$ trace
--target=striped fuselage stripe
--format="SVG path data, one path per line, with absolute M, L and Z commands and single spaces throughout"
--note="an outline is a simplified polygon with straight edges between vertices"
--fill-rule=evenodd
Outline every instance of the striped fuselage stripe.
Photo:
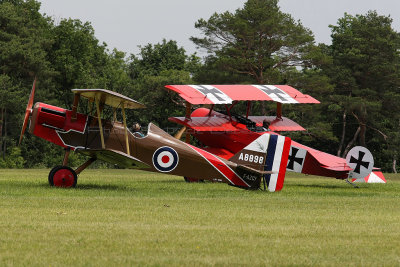
M 278 136 L 276 135 L 270 135 L 267 151 L 266 159 L 264 169 L 264 171 L 272 171 L 273 164 L 275 153 L 277 142 Z M 274 174 L 265 174 L 264 178 L 267 183 L 269 189 L 270 185 L 271 179 Z
M 286 171 L 288 158 L 289 156 L 291 144 L 291 139 L 284 137 L 284 142 L 282 154 L 281 159 L 280 169 L 278 174 L 278 178 L 276 186 L 275 191 L 280 191 L 283 187 Z
M 214 155 L 208 152 L 188 144 L 188 146 L 194 150 L 199 154 L 207 161 L 233 185 L 245 187 L 250 187 L 247 183 L 228 166 L 220 159 Z
M 289 153 L 288 149 L 290 149 L 290 142 L 287 142 L 285 136 L 271 135 L 268 145 L 266 160 L 264 168 L 265 171 L 271 171 L 275 173 L 271 174 L 267 174 L 264 176 L 266 181 L 268 185 L 268 190 L 272 192 L 282 190 L 284 180 L 288 154 Z

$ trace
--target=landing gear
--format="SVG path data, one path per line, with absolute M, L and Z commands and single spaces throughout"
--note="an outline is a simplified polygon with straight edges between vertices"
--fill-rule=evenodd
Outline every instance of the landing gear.
M 73 187 L 75 187 L 77 183 L 77 175 L 78 175 L 86 168 L 93 163 L 96 159 L 97 158 L 91 158 L 89 159 L 75 170 L 67 166 L 69 154 L 70 152 L 70 148 L 66 148 L 65 151 L 65 155 L 63 161 L 63 165 L 54 167 L 50 172 L 49 175 L 48 179 L 49 183 L 51 186 L 68 188 Z
M 52 186 L 68 188 L 71 187 L 75 187 L 77 182 L 77 175 L 75 171 L 69 167 L 65 166 L 56 166 L 50 171 L 48 179 L 50 185 Z

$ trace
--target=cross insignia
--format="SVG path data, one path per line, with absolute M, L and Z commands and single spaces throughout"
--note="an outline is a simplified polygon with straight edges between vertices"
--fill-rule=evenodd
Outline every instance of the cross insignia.
M 283 102 L 290 102 L 291 100 L 290 96 L 289 96 L 284 92 L 278 88 L 277 87 L 273 87 L 273 88 L 263 85 L 259 86 L 259 88 L 265 93 L 272 98 L 274 98 L 270 95 L 274 95 L 277 97 Z
M 368 169 L 370 163 L 366 161 L 362 161 L 365 155 L 365 152 L 361 151 L 359 151 L 358 159 L 352 156 L 351 157 L 349 162 L 352 163 L 356 163 L 356 168 L 355 166 L 354 172 L 359 173 L 360 173 L 360 167 L 362 166 L 367 169 Z
M 299 149 L 295 147 L 292 147 L 291 154 L 288 158 L 288 162 L 287 169 L 295 170 L 294 169 L 294 164 L 295 162 L 299 164 L 300 165 L 302 165 L 304 159 L 299 157 L 296 157 L 297 152 L 298 154 Z
M 216 88 L 208 88 L 205 86 L 201 85 L 197 85 L 196 88 L 199 91 L 206 96 L 208 96 L 208 94 L 210 94 L 215 97 L 218 101 L 223 102 L 229 101 L 230 100 L 226 99 L 225 94 Z

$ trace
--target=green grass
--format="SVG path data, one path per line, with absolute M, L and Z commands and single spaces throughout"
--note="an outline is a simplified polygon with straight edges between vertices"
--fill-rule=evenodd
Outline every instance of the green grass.
M 315 265 L 344 266 L 400 266 L 400 175 L 386 174 L 388 184 L 362 184 L 356 189 L 339 180 L 288 174 L 283 191 L 278 193 L 246 191 L 222 184 L 187 184 L 179 177 L 128 170 L 102 170 L 85 170 L 80 176 L 77 188 L 73 189 L 50 188 L 47 183 L 48 170 L 0 170 L 0 266 L 55 266 L 64 265 L 85 266 L 112 265 L 127 266 L 131 265 L 142 266 L 202 266 L 206 265 L 229 266 L 247 265 L 256 266 Z

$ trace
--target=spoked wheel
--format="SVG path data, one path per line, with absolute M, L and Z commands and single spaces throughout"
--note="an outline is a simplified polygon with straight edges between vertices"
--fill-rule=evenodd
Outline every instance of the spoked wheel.
M 75 171 L 69 167 L 65 166 L 56 166 L 50 171 L 48 179 L 51 186 L 62 187 L 67 188 L 71 187 L 75 187 L 77 183 L 77 175 Z

